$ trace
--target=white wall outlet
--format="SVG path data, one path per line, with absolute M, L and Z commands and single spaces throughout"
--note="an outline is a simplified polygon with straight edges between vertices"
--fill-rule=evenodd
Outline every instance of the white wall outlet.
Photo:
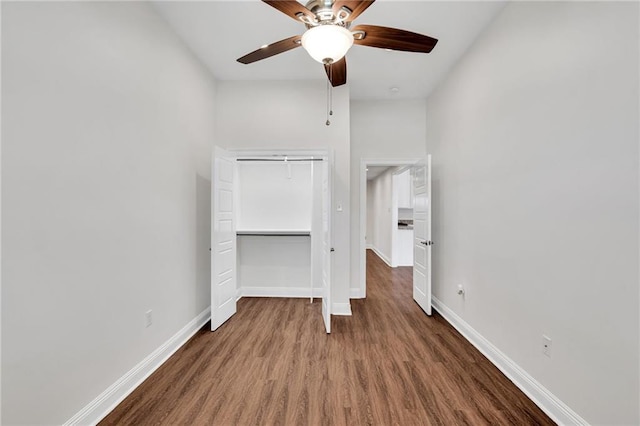
M 463 296 L 464 296 L 465 292 L 464 286 L 461 284 L 460 283 L 457 287 L 457 294 Z
M 551 352 L 552 342 L 551 338 L 545 335 L 542 336 L 543 344 L 543 354 L 547 356 L 547 357 L 551 357 Z
M 145 325 L 147 328 L 151 326 L 153 322 L 152 314 L 152 310 L 149 310 L 145 312 Z
M 337 208 L 335 209 L 339 212 L 342 212 L 343 210 L 342 204 L 337 204 Z

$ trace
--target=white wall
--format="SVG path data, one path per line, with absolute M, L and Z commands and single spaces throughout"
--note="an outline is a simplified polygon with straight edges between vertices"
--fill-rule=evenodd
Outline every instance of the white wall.
M 334 114 L 329 127 L 325 125 L 326 88 L 324 79 L 304 81 L 257 81 L 253 82 L 233 81 L 220 82 L 217 88 L 216 133 L 216 143 L 228 149 L 250 148 L 255 149 L 332 149 L 334 153 L 333 194 L 333 210 L 332 223 L 335 252 L 332 261 L 332 303 L 347 304 L 349 296 L 349 220 L 350 171 L 349 98 L 348 88 L 344 86 L 333 91 Z M 342 212 L 336 211 L 338 205 L 342 206 Z
M 433 275 L 434 295 L 590 424 L 640 424 L 639 410 L 638 161 L 639 119 L 638 48 L 638 3 L 601 2 L 512 2 L 463 58 L 427 103 L 427 149 L 433 154 L 434 230 Z M 542 333 L 553 338 L 551 359 L 542 354 Z M 467 287 L 464 300 L 455 293 L 459 282 Z
M 316 201 L 322 196 L 318 170 L 313 175 L 312 168 L 315 162 L 249 161 L 237 161 L 237 231 L 253 231 L 258 234 L 262 231 L 292 231 L 311 232 L 316 249 L 314 275 L 318 276 L 317 287 L 321 288 L 321 247 L 317 243 L 320 238 L 321 205 Z M 279 296 L 284 297 L 311 296 L 311 252 L 312 238 L 308 236 L 275 236 L 254 235 L 238 237 L 238 285 L 243 296 Z
M 312 162 L 251 162 L 238 161 L 237 166 L 238 183 L 237 192 L 237 229 L 246 231 L 255 230 L 302 230 L 311 231 L 313 195 Z
M 366 232 L 366 247 L 369 248 L 373 245 L 374 235 L 374 222 L 373 220 L 375 212 L 373 203 L 374 197 L 374 187 L 372 181 L 367 181 L 366 205 L 367 207 Z
M 311 238 L 307 236 L 260 236 L 247 235 L 238 237 L 237 246 L 238 287 L 244 296 L 252 296 L 309 297 L 311 293 Z
M 393 205 L 392 201 L 393 189 L 393 176 L 394 168 L 390 168 L 372 180 L 367 183 L 371 186 L 372 200 L 372 207 L 373 213 L 371 217 L 367 217 L 367 222 L 371 223 L 372 231 L 372 237 L 369 242 L 380 257 L 390 265 L 392 261 L 392 242 L 393 234 L 392 230 L 393 218 Z
M 365 235 L 360 236 L 360 163 L 363 158 L 372 159 L 384 159 L 388 160 L 418 158 L 425 156 L 426 124 L 426 100 L 410 100 L 378 101 L 351 101 L 351 201 L 351 247 L 350 252 L 352 268 L 350 278 L 352 295 L 356 295 L 360 286 L 360 238 L 364 239 Z
M 62 424 L 210 305 L 209 256 L 210 144 L 213 139 L 214 83 L 207 71 L 196 61 L 147 3 L 56 2 L 48 3 L 2 3 L 2 342 L 2 424 Z M 145 329 L 145 310 L 153 309 L 154 325 Z

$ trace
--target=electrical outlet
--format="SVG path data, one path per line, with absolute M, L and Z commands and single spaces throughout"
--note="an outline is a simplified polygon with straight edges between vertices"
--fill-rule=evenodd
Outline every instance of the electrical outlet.
M 543 354 L 547 356 L 547 357 L 551 357 L 551 354 L 552 342 L 551 338 L 545 335 L 542 336 L 543 350 Z
M 463 296 L 465 295 L 465 290 L 463 285 L 461 284 L 459 284 L 457 288 L 457 294 Z
M 147 328 L 151 326 L 153 322 L 152 314 L 152 310 L 149 310 L 145 312 L 145 323 Z

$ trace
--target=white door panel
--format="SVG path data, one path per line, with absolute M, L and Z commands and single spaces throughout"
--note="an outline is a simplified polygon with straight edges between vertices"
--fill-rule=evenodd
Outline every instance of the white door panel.
M 424 247 L 419 246 L 414 248 L 414 263 L 422 270 L 427 267 L 427 255 L 426 248 Z
M 218 223 L 218 232 L 226 233 L 230 233 L 234 232 L 234 224 L 233 220 L 229 220 L 221 219 Z
M 416 289 L 420 294 L 422 296 L 426 294 L 426 278 L 422 272 L 417 270 L 414 270 L 414 281 L 416 284 Z
M 413 298 L 424 311 L 431 316 L 431 252 L 432 248 L 431 233 L 431 156 L 428 156 L 424 163 L 413 166 L 411 171 L 412 177 L 414 204 L 414 254 L 413 277 Z
M 215 330 L 236 312 L 237 281 L 236 276 L 236 233 L 234 215 L 234 204 L 233 199 L 235 158 L 229 153 L 219 147 L 215 147 L 212 162 L 212 229 L 211 242 L 212 246 L 211 253 L 211 329 Z
M 233 205 L 233 195 L 232 191 L 220 189 L 218 193 L 219 202 L 218 209 L 218 213 L 228 213 L 226 214 L 232 213 Z
M 427 226 L 426 221 L 422 218 L 415 217 L 415 211 L 414 213 L 414 220 L 413 224 L 414 228 L 414 237 L 418 235 L 422 236 L 426 236 L 427 234 Z
M 331 235 L 331 215 L 332 211 L 331 202 L 331 177 L 332 169 L 329 155 L 322 161 L 322 170 L 323 174 L 322 179 L 322 288 L 322 313 L 327 334 L 331 332 L 331 254 L 332 250 L 331 246 L 332 242 Z

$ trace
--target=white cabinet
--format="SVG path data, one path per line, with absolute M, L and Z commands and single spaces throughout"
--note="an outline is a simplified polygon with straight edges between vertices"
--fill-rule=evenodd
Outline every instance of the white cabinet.
M 397 179 L 396 180 L 397 184 L 398 202 L 398 208 L 413 208 L 413 199 L 412 192 L 411 177 L 410 170 L 406 169 L 403 173 L 397 175 Z
M 395 196 L 397 200 L 397 208 L 392 219 L 393 232 L 392 261 L 392 266 L 409 266 L 413 264 L 413 231 L 412 226 L 400 226 L 403 225 L 411 225 L 413 221 L 413 195 L 411 175 L 410 169 L 406 169 L 394 176 L 394 184 Z
M 398 242 L 398 250 L 399 254 L 398 261 L 398 266 L 413 266 L 413 229 L 405 229 L 399 228 L 397 232 Z

